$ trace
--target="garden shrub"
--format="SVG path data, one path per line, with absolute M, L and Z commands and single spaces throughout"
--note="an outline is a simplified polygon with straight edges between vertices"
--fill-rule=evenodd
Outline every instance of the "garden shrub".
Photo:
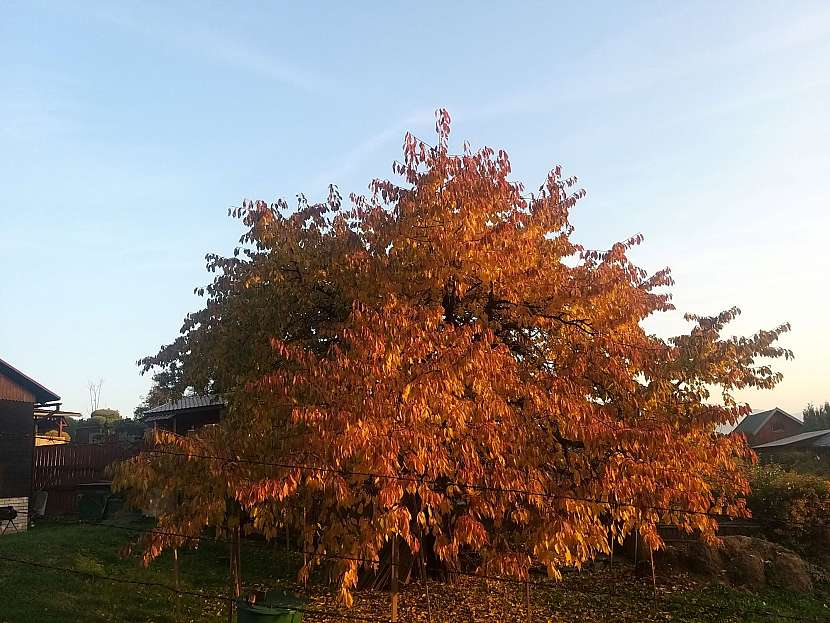
M 761 525 L 766 537 L 811 557 L 820 556 L 830 556 L 830 480 L 822 476 L 789 471 L 777 464 L 755 465 L 750 470 L 749 478 L 752 491 L 747 501 L 755 520 Z
M 818 475 L 830 479 L 830 454 L 812 449 L 808 448 L 780 451 L 773 454 L 759 457 L 762 464 L 776 464 L 782 466 L 784 469 L 801 473 Z

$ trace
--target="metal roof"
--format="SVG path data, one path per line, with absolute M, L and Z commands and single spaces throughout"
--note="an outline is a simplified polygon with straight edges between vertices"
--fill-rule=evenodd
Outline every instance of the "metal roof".
M 772 416 L 777 412 L 779 412 L 787 417 L 800 424 L 804 423 L 782 409 L 776 408 L 747 415 L 737 426 L 733 432 L 743 433 L 747 435 L 756 435 Z
M 146 411 L 143 420 L 153 420 L 164 419 L 172 416 L 179 412 L 188 410 L 199 409 L 216 406 L 222 407 L 226 405 L 226 401 L 221 396 L 215 395 L 190 395 L 177 400 L 160 405 Z
M 752 447 L 755 449 L 760 449 L 787 446 L 812 439 L 816 440 L 810 446 L 825 446 L 830 445 L 830 429 L 806 432 Z M 828 438 L 824 439 L 825 435 Z
M 34 395 L 38 403 L 42 403 L 55 402 L 61 400 L 59 396 L 5 361 L 0 358 L 0 373 L 26 389 Z

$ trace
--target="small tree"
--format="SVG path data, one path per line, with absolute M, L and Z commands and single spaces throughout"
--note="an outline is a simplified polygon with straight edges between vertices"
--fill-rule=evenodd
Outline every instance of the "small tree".
M 90 412 L 98 410 L 99 406 L 103 382 L 104 382 L 102 378 L 96 382 L 90 381 L 87 386 L 89 395 L 90 407 Z
M 114 409 L 104 408 L 98 409 L 90 413 L 90 420 L 91 420 L 99 424 L 100 426 L 107 427 L 122 419 L 119 411 Z

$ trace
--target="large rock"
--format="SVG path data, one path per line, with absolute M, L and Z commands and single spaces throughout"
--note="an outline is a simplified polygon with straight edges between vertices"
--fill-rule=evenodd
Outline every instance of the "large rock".
M 740 536 L 736 537 L 724 537 L 719 551 L 727 577 L 732 585 L 749 588 L 755 590 L 762 588 L 766 585 L 766 572 L 765 568 L 766 556 L 761 550 L 763 546 L 753 547 L 752 538 Z
M 813 591 L 813 583 L 809 566 L 803 559 L 792 553 L 785 552 L 778 555 L 773 562 L 772 569 L 767 572 L 768 582 L 774 586 L 802 593 L 807 593 Z
M 732 585 L 757 590 L 769 585 L 788 590 L 806 593 L 814 590 L 810 566 L 792 551 L 764 540 L 745 536 L 726 536 L 721 539 L 719 545 L 710 545 L 699 542 L 690 543 L 671 548 L 666 557 L 670 563 L 684 567 L 691 572 L 725 581 Z

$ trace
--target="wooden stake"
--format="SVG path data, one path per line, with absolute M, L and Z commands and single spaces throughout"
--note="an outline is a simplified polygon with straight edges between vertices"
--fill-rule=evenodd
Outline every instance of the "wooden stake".
M 242 574 L 241 571 L 241 526 L 237 526 L 234 533 L 235 564 L 235 588 L 236 598 L 241 595 Z
M 236 546 L 236 531 L 233 529 L 231 541 L 229 545 L 230 552 L 229 561 L 229 570 L 233 594 L 237 598 L 239 597 L 240 593 L 237 574 L 238 568 L 236 564 L 236 555 L 237 551 Z M 231 599 L 228 602 L 228 623 L 233 623 L 234 601 L 235 600 Z
M 610 553 L 610 557 L 609 568 L 613 569 L 614 549 L 614 542 L 613 533 L 610 527 L 609 529 L 609 533 Z
M 178 549 L 174 547 L 173 552 L 174 585 L 177 591 L 180 590 L 180 581 L 179 566 Z M 181 595 L 177 592 L 174 596 L 174 618 L 177 622 L 179 619 L 179 603 Z
M 392 623 L 398 623 L 398 572 L 397 549 L 397 533 L 392 536 L 391 551 L 391 619 Z
M 425 586 L 428 623 L 432 623 L 431 605 L 430 601 L 428 580 L 428 574 L 425 561 L 424 548 L 424 541 L 422 535 L 420 541 L 419 556 L 421 564 L 422 575 Z
M 649 550 L 652 576 L 654 595 L 655 600 L 657 599 L 656 578 L 656 572 L 654 564 L 653 551 L 650 547 Z
M 304 568 L 307 568 L 308 562 L 307 557 L 307 553 L 309 550 L 309 545 L 307 542 L 307 517 L 306 506 L 304 503 L 303 510 L 303 554 Z M 307 573 L 304 579 L 304 586 L 307 587 L 308 579 Z

